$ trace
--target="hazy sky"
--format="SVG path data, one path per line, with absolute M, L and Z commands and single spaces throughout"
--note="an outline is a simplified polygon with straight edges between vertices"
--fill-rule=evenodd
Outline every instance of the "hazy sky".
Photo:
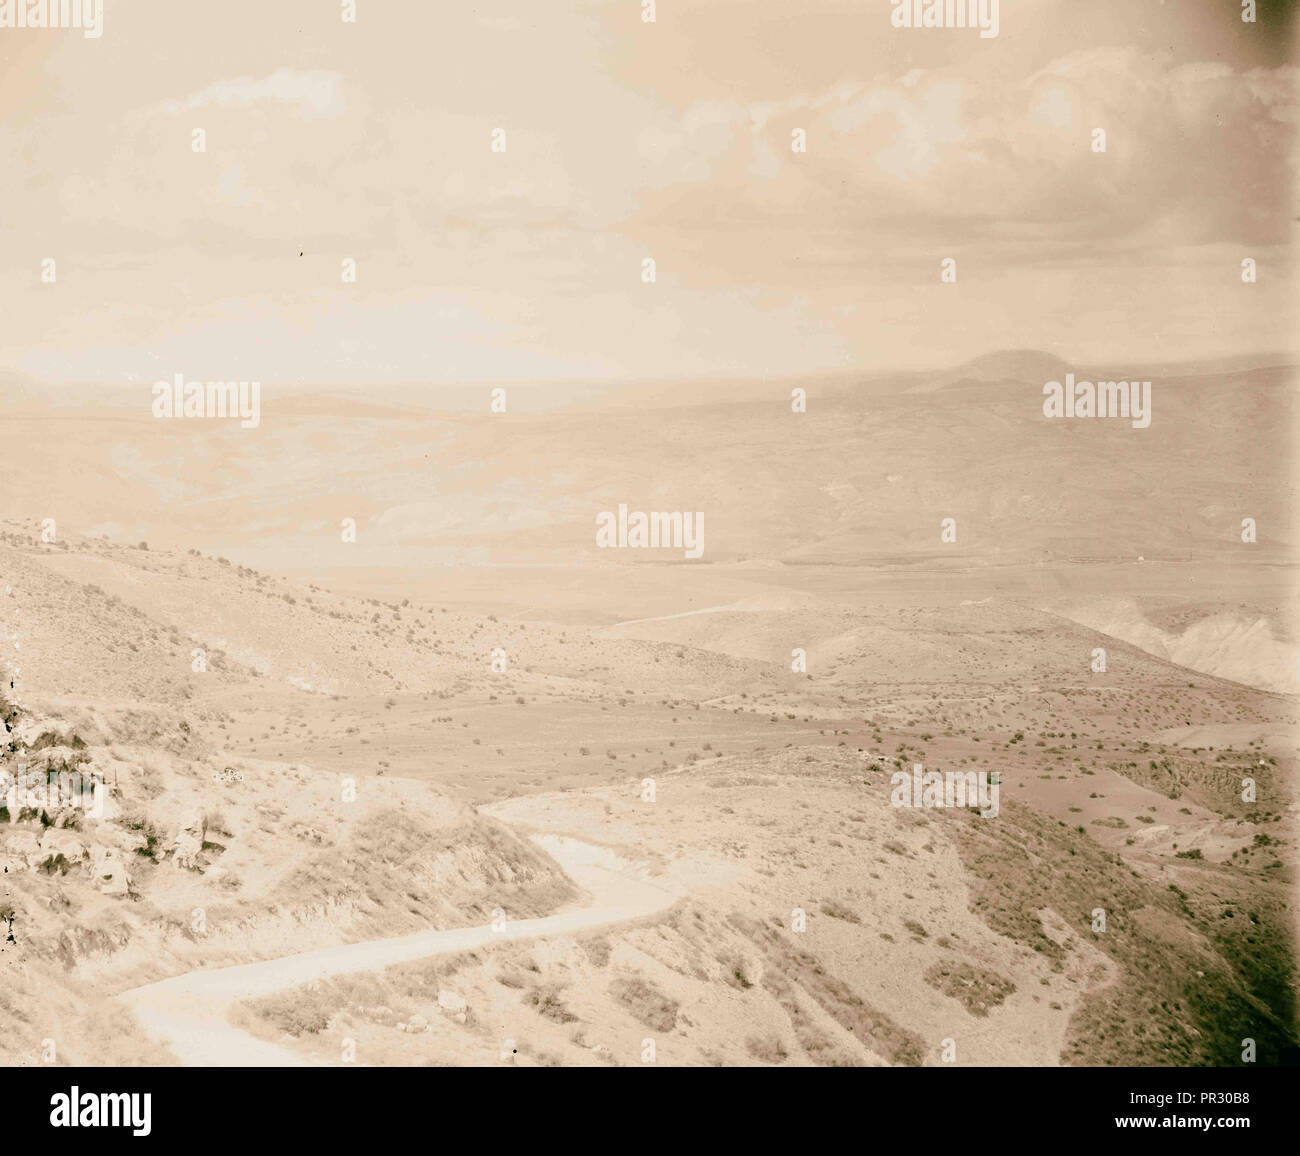
M 642 23 L 640 0 L 486 0 L 476 3 L 358 0 L 356 24 L 342 23 L 338 0 L 226 0 L 216 5 L 106 0 L 102 38 L 58 30 L 0 29 L 0 369 L 50 380 L 148 382 L 177 373 L 268 382 L 462 381 L 767 375 L 949 363 L 998 347 L 1040 347 L 1085 359 L 1190 357 L 1291 346 L 1296 101 L 1293 32 L 1263 0 L 1258 24 L 1242 24 L 1235 0 L 1002 0 L 998 38 L 963 29 L 893 29 L 888 0 L 660 0 L 655 24 Z M 1241 258 L 1258 260 L 1259 284 L 1241 284 Z M 942 258 L 957 259 L 958 284 L 939 284 Z M 340 261 L 357 260 L 358 284 L 341 284 Z M 807 130 L 807 154 L 791 152 L 792 129 Z M 641 283 L 642 258 L 657 261 L 657 283 Z M 57 261 L 57 283 L 39 281 L 45 257 Z M 1091 151 L 1092 129 L 1107 130 L 1106 153 Z M 490 151 L 496 127 L 506 129 L 506 153 Z M 191 151 L 193 129 L 206 132 L 206 153 Z

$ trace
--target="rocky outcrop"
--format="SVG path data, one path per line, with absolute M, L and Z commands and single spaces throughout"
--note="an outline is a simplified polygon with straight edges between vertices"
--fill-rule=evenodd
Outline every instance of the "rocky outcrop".
M 440 1009 L 451 1018 L 460 1023 L 465 1023 L 468 1004 L 464 997 L 450 990 L 440 990 L 438 994 L 438 1004 Z
M 44 858 L 40 851 L 40 836 L 33 830 L 14 830 L 3 834 L 3 845 L 8 857 L 34 867 Z
M 200 870 L 202 866 L 200 859 L 205 833 L 205 821 L 201 812 L 192 811 L 183 818 L 173 846 L 174 861 L 178 867 L 189 870 Z
M 61 855 L 71 864 L 76 863 L 86 857 L 87 850 L 81 839 L 74 831 L 52 827 L 46 830 L 39 840 L 39 850 L 44 858 Z
M 102 894 L 121 897 L 129 894 L 131 882 L 122 853 L 115 848 L 96 845 L 92 850 L 92 874 Z

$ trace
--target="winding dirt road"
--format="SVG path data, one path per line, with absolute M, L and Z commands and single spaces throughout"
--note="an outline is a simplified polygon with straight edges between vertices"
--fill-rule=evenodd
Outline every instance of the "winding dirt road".
M 535 835 L 534 841 L 554 858 L 591 899 L 587 904 L 546 917 L 507 922 L 502 932 L 486 926 L 430 931 L 307 952 L 246 965 L 187 973 L 124 992 L 118 998 L 131 1009 L 146 1032 L 169 1049 L 185 1066 L 304 1066 L 306 1061 L 288 1049 L 257 1039 L 229 1022 L 230 1009 L 240 1001 L 265 996 L 300 984 L 342 974 L 373 971 L 404 962 L 484 947 L 505 940 L 524 940 L 567 933 L 641 917 L 669 907 L 678 897 L 607 851 L 568 837 Z

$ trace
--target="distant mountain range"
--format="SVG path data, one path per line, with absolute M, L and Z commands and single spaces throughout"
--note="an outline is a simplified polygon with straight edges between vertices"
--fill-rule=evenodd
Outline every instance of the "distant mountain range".
M 443 565 L 449 558 L 611 565 L 629 562 L 682 562 L 681 551 L 596 551 L 595 517 L 626 502 L 632 510 L 701 511 L 706 516 L 704 563 L 748 560 L 884 565 L 1159 559 L 1290 560 L 1295 499 L 1289 433 L 1296 419 L 1295 369 L 1271 367 L 1153 377 L 1151 428 L 1136 429 L 1124 418 L 1048 420 L 1042 412 L 1042 384 L 1071 370 L 1051 352 L 1014 350 L 991 353 L 947 372 L 806 382 L 807 412 L 793 410 L 789 381 L 630 387 L 603 397 L 571 394 L 555 409 L 522 388 L 509 388 L 507 413 L 491 413 L 487 387 L 471 392 L 477 407 L 440 413 L 437 394 L 419 390 L 283 391 L 264 385 L 261 427 L 251 431 L 219 418 L 167 423 L 151 418 L 146 387 L 94 391 L 95 406 L 50 405 L 25 381 L 6 413 L 6 453 L 0 456 L 0 513 L 38 525 L 47 516 L 76 531 L 212 548 L 261 565 Z M 357 521 L 355 550 L 339 543 L 343 518 Z M 1254 518 L 1257 542 L 1241 542 L 1242 519 Z M 956 542 L 939 538 L 943 518 L 956 521 Z M 1080 376 L 1105 367 L 1076 362 Z

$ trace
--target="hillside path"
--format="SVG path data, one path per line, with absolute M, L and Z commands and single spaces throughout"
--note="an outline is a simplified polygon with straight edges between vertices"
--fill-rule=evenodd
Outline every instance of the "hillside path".
M 485 947 L 506 940 L 523 940 L 568 933 L 646 916 L 669 906 L 678 897 L 604 849 L 562 836 L 546 835 L 533 838 L 591 898 L 588 904 L 545 917 L 507 922 L 503 931 L 495 931 L 491 925 L 419 932 L 410 935 L 322 949 L 244 965 L 196 970 L 124 992 L 116 997 L 132 1010 L 144 1030 L 186 1066 L 304 1066 L 309 1062 L 291 1050 L 254 1037 L 229 1022 L 229 1013 L 237 1002 L 273 994 L 293 986 L 343 974 L 374 971 L 404 962 Z

